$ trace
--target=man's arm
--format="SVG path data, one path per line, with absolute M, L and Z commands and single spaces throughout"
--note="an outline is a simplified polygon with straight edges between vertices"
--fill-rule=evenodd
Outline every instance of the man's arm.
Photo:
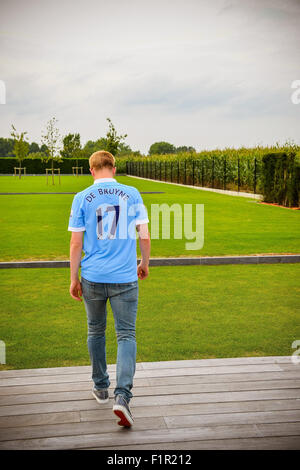
M 79 278 L 79 269 L 82 255 L 83 239 L 83 231 L 78 232 L 72 232 L 70 244 L 70 271 L 71 279 L 70 290 L 70 294 L 74 299 L 78 301 L 82 301 L 81 297 L 82 295 L 82 291 L 81 284 Z
M 147 223 L 143 224 L 140 224 L 136 226 L 139 236 L 139 243 L 141 254 L 141 260 L 137 268 L 137 272 L 139 279 L 143 280 L 148 276 L 149 272 L 149 262 L 151 246 L 150 235 L 148 229 L 148 224 Z

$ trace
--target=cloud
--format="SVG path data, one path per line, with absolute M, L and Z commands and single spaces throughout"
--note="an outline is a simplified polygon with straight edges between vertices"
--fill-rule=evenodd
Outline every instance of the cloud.
M 235 145 L 239 141 L 249 146 L 265 133 L 268 139 L 276 141 L 279 135 L 299 139 L 297 128 L 300 106 L 292 105 L 290 98 L 292 81 L 299 78 L 300 2 L 292 0 L 214 1 L 174 0 L 171 8 L 167 0 L 147 2 L 133 0 L 108 2 L 91 0 L 40 2 L 30 0 L 23 2 L 3 0 L 0 22 L 0 36 L 2 55 L 1 79 L 5 81 L 7 89 L 7 104 L 0 107 L 0 135 L 7 135 L 12 121 L 29 132 L 31 138 L 39 141 L 42 128 L 52 116 L 57 116 L 62 132 L 80 132 L 83 142 L 105 134 L 107 126 L 106 117 L 111 117 L 122 133 L 128 133 L 128 144 L 146 151 L 154 140 L 169 140 L 177 144 L 214 146 Z

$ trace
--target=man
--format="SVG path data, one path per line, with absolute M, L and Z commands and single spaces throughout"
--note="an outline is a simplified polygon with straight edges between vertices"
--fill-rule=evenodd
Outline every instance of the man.
M 150 252 L 150 239 L 148 229 L 148 216 L 140 194 L 136 188 L 118 183 L 114 177 L 116 172 L 115 159 L 111 153 L 104 151 L 99 151 L 92 154 L 89 160 L 90 170 L 94 180 L 94 184 L 75 195 L 72 206 L 68 230 L 72 232 L 70 247 L 70 264 L 71 276 L 70 295 L 79 302 L 83 298 L 87 315 L 88 333 L 87 343 L 92 367 L 92 377 L 94 384 L 92 392 L 98 403 L 107 403 L 109 398 L 108 389 L 110 384 L 106 361 L 105 335 L 107 311 L 106 304 L 109 298 L 113 313 L 118 345 L 115 396 L 113 411 L 120 419 L 119 425 L 127 427 L 133 425 L 133 419 L 129 406 L 136 364 L 136 344 L 135 329 L 138 299 L 138 278 L 142 280 L 148 276 L 148 271 Z M 141 261 L 137 267 L 136 240 L 136 231 L 138 232 L 141 255 Z M 81 264 L 81 283 L 78 273 Z M 86 255 L 81 261 L 82 249 Z

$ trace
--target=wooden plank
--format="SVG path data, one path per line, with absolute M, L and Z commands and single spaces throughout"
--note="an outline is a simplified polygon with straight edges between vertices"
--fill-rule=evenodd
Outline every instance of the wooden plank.
M 165 369 L 174 368 L 181 368 L 185 367 L 189 368 L 198 367 L 204 367 L 252 364 L 266 364 L 291 363 L 291 356 L 268 356 L 264 357 L 252 357 L 230 358 L 203 359 L 170 361 L 148 362 L 136 362 L 136 370 L 147 370 L 161 368 Z M 50 375 L 82 374 L 91 373 L 91 368 L 90 364 L 85 366 L 55 367 L 49 368 L 24 369 L 0 371 L 0 381 L 2 378 L 15 377 Z M 108 372 L 112 372 L 116 371 L 116 364 L 108 364 Z
M 91 374 L 91 365 L 85 366 L 76 366 L 62 367 L 44 368 L 28 369 L 24 369 L 8 370 L 0 371 L 0 379 L 5 378 L 35 376 L 45 376 L 73 374 L 77 375 L 80 374 Z M 116 372 L 116 364 L 108 364 L 107 367 L 108 372 Z M 136 370 L 142 370 L 143 368 L 141 363 L 136 363 Z
M 299 364 L 294 364 L 291 362 L 289 363 L 280 364 L 280 367 L 282 371 L 293 371 L 297 373 L 299 373 L 299 368 L 300 370 Z
M 275 411 L 290 410 L 300 410 L 300 400 L 291 399 L 289 400 L 247 401 L 243 402 L 207 403 L 180 404 L 180 406 L 176 405 L 167 405 L 152 407 L 153 406 L 136 407 L 132 407 L 132 411 L 135 417 L 153 416 L 183 416 L 192 414 L 199 415 L 230 413 Z M 81 421 L 87 421 L 104 419 L 104 414 L 107 410 L 103 411 L 103 410 L 98 409 L 96 410 L 84 410 L 80 412 Z
M 300 421 L 300 411 L 282 411 L 276 412 L 245 413 L 234 413 L 173 417 L 164 418 L 162 417 L 151 417 L 135 418 L 134 425 L 134 431 L 140 431 L 154 429 L 162 429 L 167 428 L 171 429 L 209 426 L 257 424 L 266 423 L 286 423 Z M 116 421 L 111 411 L 111 419 L 107 420 L 65 423 L 58 424 L 29 426 L 0 429 L 0 441 L 52 437 L 59 437 L 109 432 L 114 432 L 116 429 Z
M 77 366 L 61 367 L 45 368 L 25 369 L 21 369 L 0 371 L 0 381 L 2 378 L 15 377 L 33 376 L 50 375 L 57 375 L 64 374 L 62 375 L 71 374 L 78 374 L 85 373 L 83 374 L 91 373 L 91 365 L 85 366 Z
M 300 436 L 300 423 L 273 423 L 271 424 L 260 424 L 242 425 L 218 426 L 194 428 L 188 428 L 144 430 L 143 432 L 130 430 L 117 430 L 111 433 L 103 433 L 78 435 L 20 440 L 15 440 L 5 441 L 0 443 L 0 449 L 58 449 L 81 449 L 93 447 L 115 446 L 116 440 L 119 446 L 124 445 L 155 444 L 156 443 L 210 440 L 214 440 L 246 438 L 289 436 Z
M 300 399 L 300 393 L 299 389 L 286 389 L 282 390 L 262 390 L 252 391 L 230 392 L 193 393 L 174 395 L 162 395 L 141 397 L 137 396 L 133 398 L 132 405 L 137 406 L 150 406 L 172 404 L 176 404 L 180 405 L 186 403 L 209 403 L 224 402 L 258 400 L 285 399 L 295 398 L 296 399 Z
M 134 418 L 170 416 L 183 416 L 191 414 L 205 414 L 250 412 L 265 411 L 296 410 L 300 410 L 300 400 L 290 399 L 288 400 L 275 400 L 253 401 L 236 402 L 214 403 L 199 403 L 175 405 L 151 406 L 132 407 Z M 49 410 L 49 412 L 7 416 L 0 417 L 0 427 L 5 428 L 23 426 L 32 426 L 42 424 L 50 424 L 74 422 L 99 421 L 111 418 L 112 403 L 106 409 L 94 401 L 93 409 L 88 410 L 68 411 L 57 412 Z M 47 410 L 49 405 L 47 403 Z
M 271 437 L 257 438 L 235 439 L 192 441 L 179 442 L 148 444 L 121 446 L 116 445 L 112 447 L 91 448 L 91 450 L 125 450 L 123 451 L 130 450 L 180 450 L 300 450 L 300 442 L 298 436 L 289 436 L 287 437 Z M 191 461 L 193 465 L 193 460 L 191 460 Z
M 292 364 L 290 356 L 261 358 L 238 358 L 183 361 L 165 361 L 161 363 L 139 363 L 135 377 L 131 407 L 136 422 L 131 430 L 120 430 L 112 413 L 113 399 L 101 407 L 91 395 L 92 382 L 90 366 L 25 370 L 21 371 L 3 371 L 6 376 L 0 375 L 0 434 L 2 441 L 0 448 L 24 449 L 37 448 L 53 449 L 80 448 L 142 448 L 146 446 L 162 448 L 190 448 L 183 446 L 192 445 L 196 448 L 228 448 L 238 445 L 242 450 L 248 444 L 256 448 L 263 448 L 293 445 L 296 449 L 300 441 L 300 368 Z M 112 378 L 110 390 L 111 396 L 115 385 L 115 378 Z M 113 376 L 115 365 L 111 365 Z
M 293 379 L 300 379 L 300 371 L 283 371 L 277 372 L 272 372 L 254 373 L 250 372 L 246 373 L 230 374 L 225 374 L 193 376 L 175 376 L 148 378 L 149 385 L 153 386 L 162 385 L 182 384 L 205 383 L 237 382 L 248 381 L 286 380 Z M 1 393 L 1 387 L 0 389 L 0 395 Z M 142 380 L 140 379 L 134 379 L 137 380 Z
M 5 387 L 6 386 L 0 387 L 0 403 L 2 403 L 2 399 L 1 396 L 9 395 L 28 394 L 36 393 L 51 392 L 83 390 L 91 390 L 93 386 L 91 378 L 89 381 L 75 382 L 66 382 L 45 384 L 41 384 L 9 386 Z M 142 387 L 149 385 L 149 379 L 145 378 L 136 378 L 134 381 L 135 388 Z M 111 379 L 110 389 L 112 390 L 115 388 L 116 380 Z
M 183 375 L 187 376 L 192 375 L 207 375 L 228 374 L 252 372 L 259 372 L 263 373 L 267 371 L 282 371 L 280 364 L 265 363 L 267 364 L 250 364 L 229 366 L 225 366 L 220 367 L 216 366 L 208 367 L 180 368 L 160 369 L 162 368 L 147 370 L 140 370 L 136 372 L 136 377 L 162 377 Z
M 107 420 L 71 423 L 64 424 L 41 425 L 0 429 L 0 441 L 41 438 L 50 437 L 61 437 L 100 433 L 112 433 L 120 430 L 120 429 L 116 422 L 119 419 L 113 415 L 111 410 L 111 419 Z M 134 421 L 134 427 L 135 431 L 140 431 L 152 429 L 155 430 L 168 428 L 163 417 L 145 417 L 143 418 L 136 418 Z
M 164 395 L 172 395 L 200 393 L 223 392 L 254 391 L 288 389 L 298 389 L 300 399 L 300 379 L 292 379 L 283 381 L 268 381 L 242 382 L 203 384 L 186 384 L 151 386 L 141 386 L 133 389 L 133 395 L 136 397 Z M 21 404 L 59 401 L 80 400 L 86 400 L 92 397 L 91 385 L 83 390 L 79 388 L 75 391 L 72 386 L 69 389 L 62 391 L 55 389 L 49 392 L 43 392 L 28 394 L 22 393 L 22 388 L 19 389 L 20 394 L 5 395 L 1 397 L 1 406 Z M 109 389 L 110 397 L 113 397 L 113 389 Z
M 300 410 L 289 410 L 285 411 L 255 412 L 212 414 L 206 415 L 202 414 L 200 415 L 194 414 L 182 416 L 172 416 L 164 417 L 167 427 L 171 429 L 181 427 L 188 428 L 193 427 L 217 425 L 244 424 L 273 423 L 279 423 L 296 422 L 300 421 Z
M 223 402 L 267 400 L 282 399 L 300 399 L 300 394 L 298 389 L 284 389 L 282 390 L 261 390 L 255 391 L 196 393 L 174 395 L 140 396 L 135 396 L 131 402 L 131 407 L 144 406 L 179 405 L 191 403 L 214 403 Z M 0 407 L 0 416 L 8 416 L 24 414 L 33 414 L 47 411 L 48 412 L 71 411 L 95 409 L 97 404 L 94 398 L 86 399 L 82 399 L 26 404 L 5 405 Z M 110 402 L 101 406 L 105 408 L 112 406 L 113 399 Z M 66 397 L 64 393 L 64 400 Z
M 84 382 L 91 381 L 91 374 L 78 374 L 80 375 L 72 374 L 66 374 L 68 375 L 37 376 L 27 376 L 21 377 L 5 378 L 0 381 L 0 387 L 20 386 L 22 387 L 28 385 L 64 383 Z
M 0 417 L 0 428 L 6 428 L 28 426 L 33 426 L 47 424 L 47 425 L 54 424 L 64 423 L 81 422 L 80 411 L 71 411 L 69 412 L 64 412 L 42 413 L 30 415 L 6 416 Z M 107 412 L 111 415 L 111 409 L 109 410 L 104 410 Z
M 300 370 L 291 371 L 272 372 L 256 373 L 225 374 L 193 376 L 174 376 L 150 378 L 134 378 L 134 388 L 150 385 L 153 386 L 165 385 L 207 383 L 246 382 L 274 380 L 278 380 L 282 381 L 296 379 L 300 377 Z M 27 385 L 13 385 L 0 387 L 0 397 L 4 395 L 10 395 L 19 394 L 21 389 L 23 394 L 57 391 L 88 390 L 93 386 L 92 380 L 74 382 L 64 382 L 46 383 Z M 111 379 L 110 389 L 114 388 L 116 383 L 115 379 Z
M 170 361 L 148 362 L 142 362 L 142 368 L 147 370 L 160 368 L 167 369 L 171 368 L 194 367 L 201 367 L 224 366 L 233 365 L 256 364 L 281 363 L 291 363 L 291 356 L 267 356 L 265 357 L 249 357 L 227 358 L 206 359 L 184 360 Z
M 251 364 L 217 367 L 211 367 L 177 368 L 165 369 L 137 370 L 134 378 L 147 378 L 177 376 L 206 375 L 230 374 L 254 372 L 257 373 L 274 372 L 278 372 L 282 371 L 281 366 L 277 364 L 268 363 L 266 364 Z M 3 378 L 0 383 L 0 386 L 31 385 L 29 384 L 53 383 L 82 381 L 87 381 L 91 378 L 89 374 L 69 374 L 63 375 L 59 375 L 43 376 L 27 376 L 21 377 Z M 291 369 L 295 372 L 296 372 L 296 369 Z
M 0 407 L 0 416 L 7 416 L 24 415 L 42 413 L 64 412 L 71 411 L 92 410 L 97 409 L 99 405 L 97 403 L 95 399 L 91 400 L 72 401 L 60 402 L 46 403 L 41 403 L 26 405 L 22 405 L 6 406 Z M 112 404 L 108 403 L 107 404 L 101 405 L 104 409 L 111 408 Z

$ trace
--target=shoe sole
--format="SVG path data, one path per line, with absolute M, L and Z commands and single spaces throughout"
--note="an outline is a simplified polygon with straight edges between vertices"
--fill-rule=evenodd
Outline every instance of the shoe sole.
M 120 405 L 114 405 L 113 410 L 114 414 L 120 419 L 120 421 L 116 423 L 120 426 L 129 427 L 131 427 L 133 423 L 133 420 L 128 413 L 125 407 L 124 407 Z
M 109 402 L 109 396 L 108 398 L 104 400 L 100 400 L 95 394 L 93 391 L 92 394 L 96 400 L 99 404 L 104 404 Z

